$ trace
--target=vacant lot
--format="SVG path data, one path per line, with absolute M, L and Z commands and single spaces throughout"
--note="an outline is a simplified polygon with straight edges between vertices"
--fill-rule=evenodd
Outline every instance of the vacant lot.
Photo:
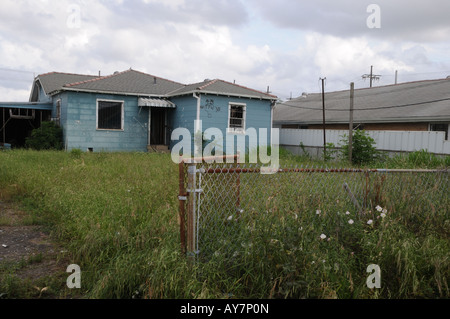
M 170 160 L 170 155 L 137 153 L 131 154 L 40 152 L 18 151 L 0 152 L 0 200 L 3 204 L 0 228 L 22 227 L 24 239 L 35 244 L 38 249 L 37 257 L 23 257 L 21 265 L 15 260 L 7 264 L 0 262 L 0 294 L 4 297 L 19 297 L 30 298 L 45 297 L 49 290 L 51 297 L 64 298 L 73 295 L 89 298 L 350 298 L 449 298 L 449 212 L 445 210 L 435 211 L 426 216 L 410 217 L 408 207 L 386 212 L 387 216 L 368 224 L 367 217 L 349 217 L 331 209 L 321 209 L 321 214 L 316 214 L 317 206 L 297 213 L 298 218 L 269 221 L 274 225 L 273 231 L 254 238 L 251 250 L 232 259 L 217 257 L 206 263 L 191 264 L 180 251 L 178 208 L 178 167 Z M 65 268 L 70 264 L 80 265 L 82 275 L 81 288 L 75 293 L 67 288 Z M 366 287 L 367 267 L 371 263 L 379 264 L 382 270 L 382 284 L 380 289 L 370 289 Z M 54 262 L 48 269 L 47 277 L 41 274 L 38 279 L 24 279 L 19 272 L 30 265 L 44 265 L 48 262 Z M 346 225 L 338 239 L 328 232 L 326 238 L 319 237 L 325 230 Z M 282 164 L 301 163 L 302 160 L 283 153 Z M 23 213 L 23 217 L 11 217 L 11 210 L 4 203 L 13 203 L 16 210 Z M 284 239 L 285 229 L 296 227 L 298 232 Z

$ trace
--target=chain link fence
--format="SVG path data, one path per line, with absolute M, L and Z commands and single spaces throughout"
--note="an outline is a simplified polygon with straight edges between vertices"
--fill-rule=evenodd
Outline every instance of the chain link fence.
M 251 249 L 256 238 L 272 238 L 276 232 L 278 237 L 296 236 L 299 230 L 298 224 L 292 223 L 303 215 L 328 214 L 328 218 L 333 219 L 339 214 L 350 212 L 360 215 L 368 214 L 382 207 L 390 211 L 406 212 L 409 218 L 419 221 L 437 213 L 447 215 L 450 206 L 449 193 L 449 171 L 445 170 L 344 169 L 338 168 L 299 167 L 281 168 L 274 174 L 262 174 L 261 166 L 235 163 L 202 163 L 184 162 L 180 164 L 180 229 L 182 250 L 190 256 L 204 261 L 214 257 L 232 258 L 238 254 L 244 254 Z

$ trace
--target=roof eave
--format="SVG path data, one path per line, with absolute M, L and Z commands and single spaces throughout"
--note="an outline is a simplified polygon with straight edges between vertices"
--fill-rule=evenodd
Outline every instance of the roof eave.
M 141 97 L 153 97 L 165 98 L 169 97 L 165 94 L 160 94 L 138 93 L 125 92 L 115 91 L 109 91 L 95 90 L 76 88 L 66 88 L 64 87 L 60 89 L 49 93 L 52 96 L 60 93 L 63 91 L 79 92 L 90 93 L 105 94 L 120 95 Z
M 48 95 L 50 94 L 46 93 L 45 89 L 42 83 L 39 78 L 40 77 L 35 77 L 35 78 L 33 82 L 32 87 L 29 98 L 29 102 L 33 102 L 31 101 L 35 90 L 36 84 L 38 81 L 40 84 L 40 85 L 46 94 Z
M 376 124 L 387 123 L 410 123 L 433 122 L 450 122 L 450 116 L 446 117 L 440 116 L 434 117 L 422 117 L 400 118 L 378 119 L 354 119 L 354 123 L 360 123 L 367 124 L 372 123 Z M 274 124 L 300 124 L 304 125 L 311 124 L 323 124 L 323 120 L 312 120 L 308 121 L 290 120 L 274 120 Z M 324 124 L 348 124 L 350 120 L 326 120 Z
M 254 95 L 240 94 L 221 92 L 200 90 L 196 89 L 197 90 L 192 90 L 184 92 L 177 93 L 175 92 L 170 93 L 166 96 L 171 97 L 173 97 L 185 95 L 191 95 L 196 93 L 201 94 L 219 95 L 224 96 L 231 96 L 241 98 L 245 98 L 263 100 L 268 100 L 273 101 L 279 99 L 275 96 L 262 96 Z

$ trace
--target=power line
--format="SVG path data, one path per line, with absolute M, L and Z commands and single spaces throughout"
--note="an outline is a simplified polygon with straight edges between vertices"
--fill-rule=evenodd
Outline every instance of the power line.
M 0 71 L 13 72 L 20 73 L 35 74 L 35 72 L 24 70 L 12 69 L 4 68 L 0 68 Z
M 370 88 L 372 88 L 372 83 L 373 79 L 378 80 L 380 79 L 381 75 L 377 75 L 373 74 L 373 66 L 371 66 L 370 74 L 366 74 L 362 75 L 363 80 L 364 79 L 369 78 L 370 80 Z
M 445 98 L 436 100 L 426 101 L 414 103 L 400 105 L 384 106 L 379 107 L 357 108 L 353 108 L 353 111 L 357 111 L 376 110 L 385 109 L 407 107 L 425 104 L 440 102 L 445 101 L 450 101 L 450 96 L 449 98 Z M 286 103 L 279 104 L 286 106 L 294 108 L 305 109 L 311 110 L 322 111 L 322 108 L 306 107 L 291 104 L 284 102 Z M 326 109 L 329 111 L 347 112 L 351 110 L 349 109 Z

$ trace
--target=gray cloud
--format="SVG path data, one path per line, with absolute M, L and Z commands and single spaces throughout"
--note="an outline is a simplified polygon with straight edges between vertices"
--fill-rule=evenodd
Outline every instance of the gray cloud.
M 187 0 L 184 4 L 174 7 L 166 3 L 156 2 L 144 3 L 143 1 L 133 0 L 107 6 L 116 14 L 114 21 L 106 22 L 112 27 L 123 26 L 139 28 L 148 28 L 151 33 L 151 26 L 160 23 L 185 23 L 208 26 L 209 25 L 219 26 L 238 27 L 243 25 L 248 22 L 248 15 L 244 6 L 240 0 L 221 0 L 215 1 L 193 0 Z
M 385 40 L 418 41 L 430 42 L 435 41 L 447 41 L 450 28 L 450 22 L 448 16 L 450 9 L 450 1 L 444 0 L 421 1 L 417 0 L 410 1 L 406 0 L 367 0 L 355 1 L 351 0 L 331 1 L 324 0 L 308 1 L 299 1 L 283 0 L 268 2 L 263 2 L 255 0 L 250 0 L 255 8 L 269 21 L 279 27 L 311 31 L 342 37 L 365 36 L 380 38 Z M 366 10 L 371 3 L 377 4 L 381 10 L 381 29 L 369 29 L 366 22 L 371 13 Z

